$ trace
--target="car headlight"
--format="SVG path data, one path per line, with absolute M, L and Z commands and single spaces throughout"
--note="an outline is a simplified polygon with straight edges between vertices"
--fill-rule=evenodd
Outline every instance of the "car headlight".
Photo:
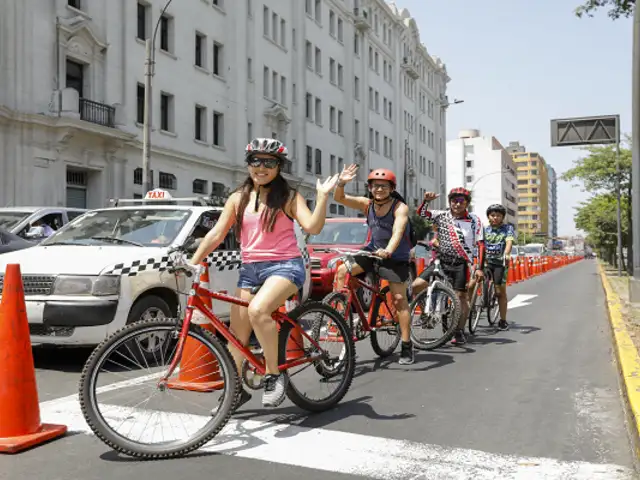
M 120 287 L 120 276 L 106 276 L 60 276 L 56 279 L 53 290 L 53 295 L 88 295 L 99 296 L 118 295 Z

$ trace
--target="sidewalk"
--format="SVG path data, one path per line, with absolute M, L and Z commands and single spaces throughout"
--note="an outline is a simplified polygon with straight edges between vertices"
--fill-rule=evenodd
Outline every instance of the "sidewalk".
M 629 421 L 630 432 L 635 443 L 636 456 L 640 458 L 640 354 L 640 304 L 629 304 L 628 289 L 628 278 L 625 272 L 620 278 L 616 268 L 598 260 L 600 273 L 607 302 L 607 308 L 612 329 L 614 348 L 622 381 L 622 388 L 625 398 Z

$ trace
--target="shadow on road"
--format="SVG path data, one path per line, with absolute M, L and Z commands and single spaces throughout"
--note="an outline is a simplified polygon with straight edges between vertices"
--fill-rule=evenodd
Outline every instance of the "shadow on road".
M 35 368 L 42 370 L 52 370 L 70 373 L 80 373 L 86 361 L 90 355 L 93 349 L 89 348 L 71 347 L 53 347 L 35 346 L 32 348 Z

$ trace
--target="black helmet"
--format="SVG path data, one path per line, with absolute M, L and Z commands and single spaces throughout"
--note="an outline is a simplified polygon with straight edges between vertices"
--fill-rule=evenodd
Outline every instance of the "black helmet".
M 486 213 L 488 217 L 492 212 L 497 212 L 503 215 L 503 217 L 506 216 L 506 209 L 503 205 L 499 204 L 492 204 L 487 208 Z

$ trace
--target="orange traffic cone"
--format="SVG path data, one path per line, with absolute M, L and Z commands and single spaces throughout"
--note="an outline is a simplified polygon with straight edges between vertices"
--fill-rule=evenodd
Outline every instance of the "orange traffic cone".
M 188 337 L 185 343 L 180 364 L 180 369 L 177 380 L 167 382 L 168 387 L 177 390 L 184 390 L 200 392 L 209 392 L 222 389 L 225 384 L 219 373 L 219 365 L 217 359 L 196 340 Z M 191 322 L 215 333 L 215 330 L 207 318 L 200 311 L 194 310 Z M 208 266 L 204 264 L 205 268 L 200 279 L 200 286 L 207 290 L 209 286 Z M 201 299 L 209 309 L 212 309 L 212 299 L 201 295 Z
M 35 370 L 20 268 L 19 264 L 9 264 L 6 268 L 0 313 L 0 362 L 2 366 L 0 370 L 0 453 L 15 453 L 64 435 L 67 431 L 67 425 L 41 424 L 39 402 L 35 374 Z
M 304 340 L 302 334 L 296 330 L 292 329 L 287 341 L 286 352 L 286 358 L 287 362 L 294 361 L 305 356 L 304 351 Z M 287 313 L 294 309 L 299 303 L 298 295 L 296 293 L 291 299 L 286 301 L 278 310 L 282 313 Z

